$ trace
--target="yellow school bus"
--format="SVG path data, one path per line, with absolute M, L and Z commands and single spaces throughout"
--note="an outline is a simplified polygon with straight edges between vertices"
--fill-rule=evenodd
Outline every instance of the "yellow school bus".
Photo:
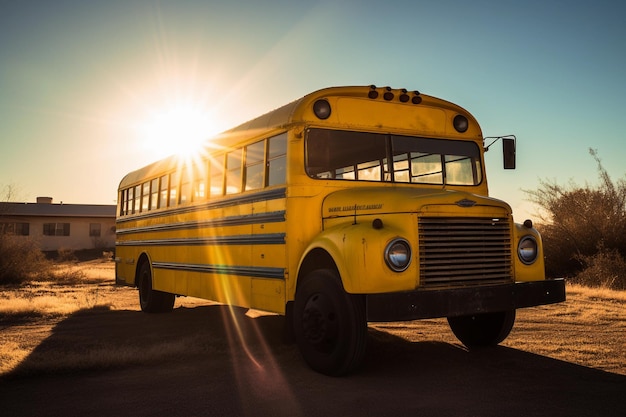
M 205 149 L 189 162 L 173 156 L 125 175 L 119 186 L 116 249 L 116 283 L 138 287 L 141 310 L 151 313 L 172 311 L 176 296 L 192 296 L 283 315 L 308 366 L 323 374 L 340 375 L 353 371 L 363 362 L 367 341 L 367 323 L 446 317 L 454 334 L 469 348 L 498 344 L 508 336 L 519 308 L 565 301 L 564 280 L 545 278 L 541 237 L 529 221 L 515 224 L 509 204 L 489 197 L 484 160 L 485 141 L 477 121 L 468 111 L 450 102 L 414 91 L 372 86 L 326 88 L 313 93 L 223 133 L 207 142 Z M 515 168 L 515 138 L 502 138 L 504 168 Z

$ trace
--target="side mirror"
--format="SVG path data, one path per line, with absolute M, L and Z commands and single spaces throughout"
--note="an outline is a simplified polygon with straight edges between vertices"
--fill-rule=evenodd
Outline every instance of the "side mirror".
M 503 157 L 504 169 L 516 169 L 516 144 L 514 138 L 502 138 L 503 150 Z

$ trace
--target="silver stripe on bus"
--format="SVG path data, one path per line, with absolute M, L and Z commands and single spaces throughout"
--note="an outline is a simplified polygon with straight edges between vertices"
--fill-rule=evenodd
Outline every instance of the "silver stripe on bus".
M 228 236 L 208 236 L 188 238 L 160 239 L 131 240 L 127 241 L 117 241 L 115 246 L 187 246 L 210 245 L 252 245 L 275 244 L 285 244 L 285 233 L 277 233 L 273 234 L 240 235 Z
M 125 234 L 145 232 L 152 232 L 178 230 L 193 229 L 197 229 L 205 227 L 233 226 L 264 223 L 285 222 L 285 210 L 282 211 L 270 212 L 266 213 L 236 216 L 232 216 L 210 220 L 181 222 L 177 223 L 166 224 L 120 229 L 115 230 L 117 235 Z
M 225 265 L 193 264 L 162 262 L 153 262 L 152 264 L 153 268 L 171 270 L 221 274 L 228 275 L 249 276 L 254 277 L 267 278 L 284 279 L 284 268 L 262 267 L 237 266 Z

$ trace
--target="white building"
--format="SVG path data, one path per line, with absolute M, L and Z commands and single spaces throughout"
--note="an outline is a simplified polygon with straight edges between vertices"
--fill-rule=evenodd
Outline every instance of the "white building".
M 38 242 L 42 251 L 52 251 L 62 249 L 80 250 L 85 249 L 113 248 L 115 244 L 115 229 L 116 205 L 53 204 L 51 197 L 38 197 L 36 203 L 0 202 L 0 233 L 10 233 L 31 238 Z

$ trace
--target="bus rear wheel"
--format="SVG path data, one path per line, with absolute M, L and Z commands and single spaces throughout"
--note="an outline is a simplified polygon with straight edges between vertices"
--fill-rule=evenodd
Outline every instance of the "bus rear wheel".
M 467 348 L 494 346 L 506 339 L 510 332 L 515 321 L 515 310 L 509 310 L 507 311 L 472 315 L 456 317 L 448 317 L 448 322 L 453 333 Z
M 152 287 L 152 282 L 151 271 L 149 263 L 145 261 L 140 269 L 138 284 L 140 306 L 142 311 L 148 313 L 164 313 L 171 312 L 173 309 L 175 301 L 175 295 L 173 294 L 154 290 Z
M 295 338 L 303 358 L 312 369 L 325 375 L 338 376 L 349 373 L 360 366 L 365 356 L 367 336 L 367 324 L 365 314 L 365 305 L 363 297 L 346 293 L 337 274 L 331 270 L 317 270 L 308 274 L 298 286 L 293 313 Z

